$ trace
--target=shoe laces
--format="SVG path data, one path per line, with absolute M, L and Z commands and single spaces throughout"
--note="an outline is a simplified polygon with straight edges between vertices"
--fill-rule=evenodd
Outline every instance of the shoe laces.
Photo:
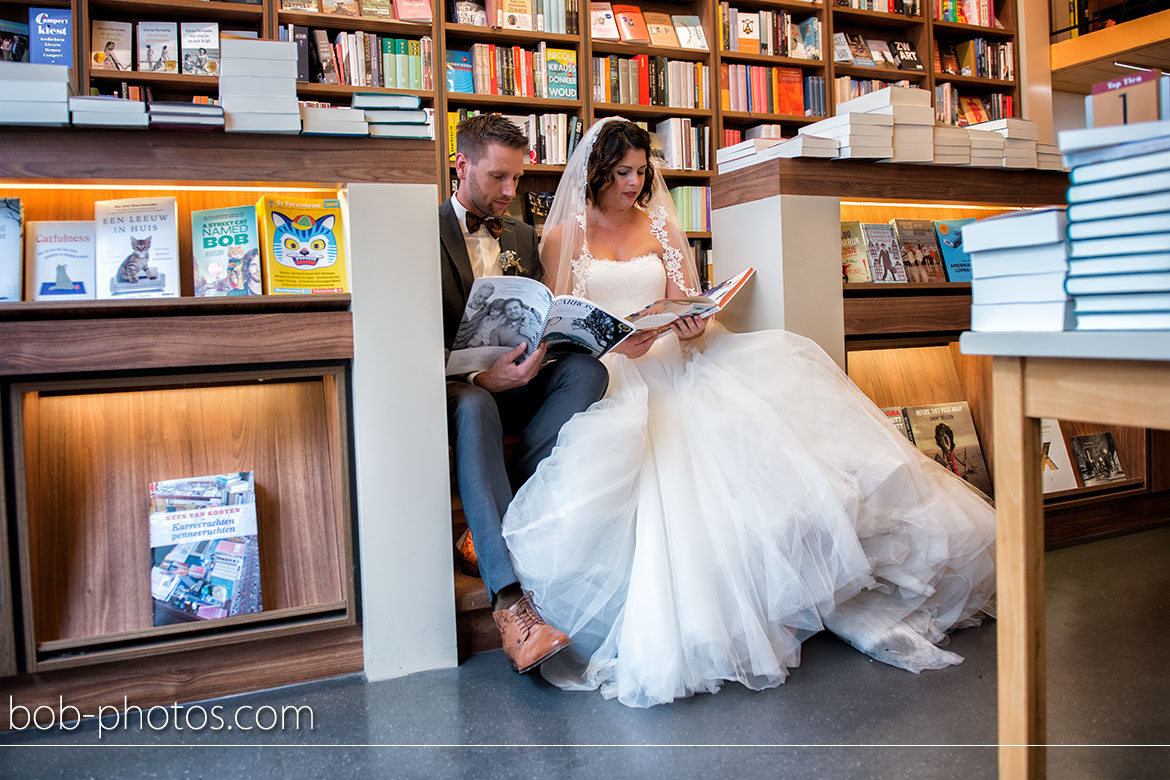
M 516 616 L 518 624 L 526 631 L 528 631 L 544 622 L 537 612 L 533 598 L 532 591 L 524 591 L 523 596 L 519 604 L 520 608 L 517 611 Z

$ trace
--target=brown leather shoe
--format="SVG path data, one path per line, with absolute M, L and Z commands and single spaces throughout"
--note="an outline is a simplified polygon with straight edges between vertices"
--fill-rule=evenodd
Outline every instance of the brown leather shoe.
M 526 592 L 519 600 L 508 608 L 494 611 L 492 616 L 500 633 L 505 654 L 514 670 L 520 673 L 528 672 L 572 644 L 567 634 L 547 624 L 538 614 L 532 604 Z

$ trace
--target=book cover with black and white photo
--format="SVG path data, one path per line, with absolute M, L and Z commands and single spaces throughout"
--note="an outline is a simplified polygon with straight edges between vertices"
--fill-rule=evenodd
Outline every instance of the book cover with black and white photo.
M 1098 433 L 1072 437 L 1071 441 L 1073 452 L 1083 485 L 1087 487 L 1121 481 L 1127 477 L 1111 432 Z

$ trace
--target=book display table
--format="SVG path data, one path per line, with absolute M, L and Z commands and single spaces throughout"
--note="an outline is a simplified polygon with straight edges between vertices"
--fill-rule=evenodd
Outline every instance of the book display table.
M 997 501 L 998 684 L 999 766 L 1001 778 L 1041 778 L 1045 777 L 1046 701 L 1044 598 L 1044 519 L 1040 451 L 1040 417 L 1170 429 L 1170 332 L 965 333 L 960 338 L 960 349 L 966 354 L 991 356 Z

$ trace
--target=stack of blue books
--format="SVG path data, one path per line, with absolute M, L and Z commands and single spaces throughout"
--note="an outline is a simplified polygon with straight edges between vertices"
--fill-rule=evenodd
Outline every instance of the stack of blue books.
M 1068 195 L 1068 231 L 1070 252 L 1067 290 L 1073 301 L 1076 330 L 1170 330 L 1170 121 L 1166 120 L 1061 132 L 1059 142 L 1066 166 L 1071 168 Z
M 406 139 L 416 138 L 423 139 L 433 139 L 433 121 L 431 112 L 421 107 L 421 100 L 416 96 L 406 94 L 357 92 L 353 96 L 350 107 L 364 112 L 365 119 L 369 124 L 369 135 L 376 137 Z

